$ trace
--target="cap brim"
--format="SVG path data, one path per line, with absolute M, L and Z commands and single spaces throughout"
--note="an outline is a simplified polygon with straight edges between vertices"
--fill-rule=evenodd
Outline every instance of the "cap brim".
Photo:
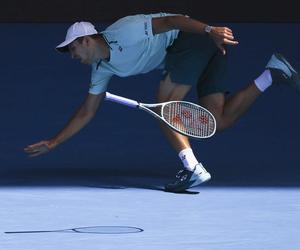
M 59 52 L 64 53 L 69 52 L 69 50 L 68 46 L 63 46 L 65 47 L 56 47 L 55 49 Z
M 77 39 L 81 37 L 93 35 L 98 34 L 98 33 L 95 29 L 95 31 L 90 32 L 83 35 L 76 36 L 64 41 L 65 42 L 63 42 L 56 47 L 56 50 L 63 53 L 65 52 L 69 52 L 69 48 L 68 45 Z
M 60 44 L 56 47 L 56 50 L 62 53 L 69 52 L 69 47 L 67 46 L 79 37 L 77 37 L 70 39 L 66 40 Z

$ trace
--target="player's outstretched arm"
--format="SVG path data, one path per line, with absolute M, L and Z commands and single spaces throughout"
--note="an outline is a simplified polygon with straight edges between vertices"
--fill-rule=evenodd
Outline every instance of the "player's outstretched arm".
M 185 32 L 196 33 L 201 33 L 203 34 L 208 33 L 212 38 L 216 44 L 216 45 L 221 51 L 224 55 L 226 53 L 224 45 L 237 45 L 239 41 L 236 41 L 234 37 L 233 32 L 230 28 L 226 27 L 218 27 L 210 26 L 197 20 L 181 15 L 173 15 L 171 16 L 167 16 L 155 18 L 152 19 L 152 26 L 153 34 L 157 34 L 169 31 L 170 30 L 177 29 Z
M 104 96 L 104 94 L 95 95 L 89 94 L 84 102 L 73 116 L 66 125 L 57 135 L 52 138 L 48 140 L 44 140 L 34 144 L 27 146 L 24 150 L 28 155 L 32 157 L 40 155 L 48 152 L 56 147 L 74 135 L 87 125 L 94 116 Z

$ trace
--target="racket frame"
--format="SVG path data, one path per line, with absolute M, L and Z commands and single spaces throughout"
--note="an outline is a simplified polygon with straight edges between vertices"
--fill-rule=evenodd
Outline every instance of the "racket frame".
M 216 130 L 216 120 L 214 116 L 210 111 L 203 107 L 194 103 L 189 102 L 185 101 L 171 101 L 159 103 L 151 104 L 142 103 L 131 99 L 112 94 L 108 92 L 106 92 L 105 99 L 106 100 L 118 103 L 133 108 L 137 108 L 145 111 L 152 115 L 159 120 L 161 120 L 164 122 L 171 128 L 177 132 L 185 136 L 188 136 L 197 139 L 205 139 L 211 137 L 215 134 Z M 196 136 L 185 133 L 184 132 L 179 130 L 174 126 L 167 121 L 163 116 L 163 107 L 171 103 L 183 103 L 198 107 L 207 112 L 212 119 L 214 124 L 214 128 L 213 132 L 206 136 Z M 151 109 L 152 108 L 157 108 L 160 107 L 160 115 Z

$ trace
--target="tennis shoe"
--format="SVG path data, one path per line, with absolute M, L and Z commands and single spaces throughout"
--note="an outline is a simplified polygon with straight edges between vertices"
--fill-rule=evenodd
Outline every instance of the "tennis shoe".
M 187 189 L 200 185 L 200 184 L 210 180 L 212 178 L 211 177 L 210 173 L 206 171 L 206 170 L 201 163 L 198 163 L 195 167 L 193 171 L 192 171 L 185 169 L 180 170 L 176 175 L 174 182 L 170 183 L 165 186 L 165 190 L 169 192 L 182 192 L 186 190 Z
M 267 65 L 266 64 L 266 69 L 270 70 L 273 82 L 273 84 L 277 85 L 281 84 L 289 86 L 296 88 L 299 93 L 300 91 L 300 78 L 299 74 L 284 57 L 284 56 L 278 53 L 274 53 L 271 57 Z

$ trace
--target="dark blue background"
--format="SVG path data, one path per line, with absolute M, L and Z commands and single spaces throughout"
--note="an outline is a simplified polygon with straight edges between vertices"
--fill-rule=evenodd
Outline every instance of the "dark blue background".
M 90 68 L 70 59 L 68 55 L 57 54 L 54 47 L 64 39 L 66 29 L 71 24 L 0 24 L 2 34 L 1 39 L 2 51 L 1 55 L 0 98 L 1 119 L 0 128 L 0 171 L 2 179 L 17 176 L 24 176 L 28 173 L 39 175 L 66 175 L 71 176 L 75 173 L 97 175 L 126 175 L 164 177 L 173 176 L 181 164 L 175 152 L 171 149 L 159 130 L 157 121 L 145 113 L 137 111 L 112 103 L 103 103 L 96 117 L 84 130 L 49 154 L 36 158 L 28 158 L 23 152 L 23 148 L 27 145 L 55 135 L 64 125 L 86 96 L 90 79 Z M 282 87 L 268 89 L 242 119 L 230 129 L 204 141 L 192 141 L 195 153 L 213 175 L 212 185 L 299 185 L 300 148 L 299 135 L 300 120 L 299 116 L 300 96 L 291 89 Z M 228 50 L 230 63 L 229 75 L 226 81 L 233 92 L 243 87 L 259 75 L 273 52 L 281 52 L 298 68 L 300 68 L 300 24 L 291 24 L 236 23 L 227 25 L 232 28 L 240 44 Z M 125 78 L 114 77 L 109 87 L 110 92 L 145 102 L 153 103 L 160 78 L 160 72 L 156 71 L 149 74 Z M 196 101 L 196 94 L 192 91 L 186 100 Z M 98 25 L 99 30 L 107 25 Z

